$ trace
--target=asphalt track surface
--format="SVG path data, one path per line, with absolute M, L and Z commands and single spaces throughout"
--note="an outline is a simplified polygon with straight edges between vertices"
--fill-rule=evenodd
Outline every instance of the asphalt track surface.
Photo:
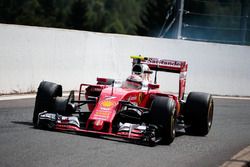
M 214 118 L 213 126 L 207 137 L 198 137 L 183 135 L 178 136 L 170 146 L 162 145 L 151 147 L 112 140 L 72 134 L 34 129 L 31 122 L 34 104 L 34 99 L 23 99 L 21 100 L 10 100 L 0 101 L 0 167 L 22 167 L 26 166 L 59 167 L 66 167 L 71 166 L 78 167 L 95 167 L 99 166 L 104 167 L 156 167 L 160 166 L 165 167 L 212 167 L 221 165 L 239 151 L 250 144 L 250 100 L 215 99 Z

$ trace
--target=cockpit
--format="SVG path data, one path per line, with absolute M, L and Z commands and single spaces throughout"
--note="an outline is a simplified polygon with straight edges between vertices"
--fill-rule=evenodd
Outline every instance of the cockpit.
M 121 87 L 123 88 L 132 89 L 143 89 L 143 88 L 147 89 L 147 85 L 152 82 L 151 77 L 152 72 L 149 68 L 148 65 L 144 64 L 135 64 L 132 69 L 132 74 L 123 82 Z
M 142 78 L 138 75 L 133 74 L 129 76 L 126 80 L 126 81 L 123 82 L 121 87 L 123 88 L 130 89 L 136 89 L 138 90 L 142 88 L 143 84 L 142 84 L 143 82 Z

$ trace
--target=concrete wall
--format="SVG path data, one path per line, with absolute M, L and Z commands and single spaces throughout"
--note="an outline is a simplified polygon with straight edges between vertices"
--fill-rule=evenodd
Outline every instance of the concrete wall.
M 69 30 L 49 28 L 34 27 L 13 25 L 0 24 L 0 93 L 25 92 L 35 90 L 41 80 L 48 80 L 62 84 L 65 90 L 78 89 L 79 84 L 83 82 L 94 83 L 97 76 L 124 79 L 130 74 L 131 64 L 130 55 L 136 55 L 140 54 L 145 56 L 169 59 L 186 60 L 189 64 L 187 80 L 187 92 L 192 91 L 201 91 L 224 95 L 239 95 L 250 96 L 249 82 L 250 80 L 250 47 L 208 43 L 143 37 L 122 35 L 108 34 Z M 177 91 L 178 78 L 176 74 L 165 74 L 160 73 L 159 78 L 162 89 L 172 91 Z

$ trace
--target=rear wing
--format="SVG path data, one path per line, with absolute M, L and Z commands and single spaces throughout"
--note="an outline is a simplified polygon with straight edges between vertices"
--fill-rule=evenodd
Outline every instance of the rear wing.
M 187 66 L 188 66 L 186 62 L 184 61 L 169 60 L 165 59 L 153 58 L 138 56 L 131 56 L 131 57 L 133 60 L 133 64 L 147 64 L 151 70 L 158 71 L 170 72 L 177 73 L 186 72 L 187 70 Z
M 186 79 L 188 63 L 187 65 L 186 61 L 180 61 L 163 59 L 146 57 L 140 56 L 131 56 L 131 57 L 133 60 L 133 65 L 136 64 L 147 64 L 150 69 L 151 70 L 155 71 L 155 84 L 157 81 L 157 71 L 169 72 L 174 73 L 178 73 L 179 75 L 179 99 L 182 100 L 184 96 L 185 90 Z

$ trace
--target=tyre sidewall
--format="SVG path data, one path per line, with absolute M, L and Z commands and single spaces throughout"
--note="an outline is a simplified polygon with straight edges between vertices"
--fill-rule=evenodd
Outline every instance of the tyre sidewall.
M 213 100 L 211 95 L 206 93 L 198 92 L 191 92 L 188 96 L 187 98 L 185 112 L 184 119 L 187 126 L 186 131 L 187 133 L 192 135 L 203 136 L 207 135 L 210 130 L 212 125 L 213 115 Z
M 166 144 L 171 144 L 173 141 L 175 137 L 175 120 L 176 122 L 175 115 L 175 102 L 172 98 L 166 97 L 156 97 L 153 101 L 151 106 L 150 117 L 150 123 L 151 123 L 161 128 L 160 132 L 160 134 L 163 140 L 163 143 Z
M 53 112 L 54 102 L 55 97 L 60 96 L 62 96 L 62 86 L 51 82 L 43 81 L 39 85 L 36 97 L 34 110 L 33 115 L 33 123 L 36 128 L 37 124 L 39 112 L 40 113 L 44 111 Z

